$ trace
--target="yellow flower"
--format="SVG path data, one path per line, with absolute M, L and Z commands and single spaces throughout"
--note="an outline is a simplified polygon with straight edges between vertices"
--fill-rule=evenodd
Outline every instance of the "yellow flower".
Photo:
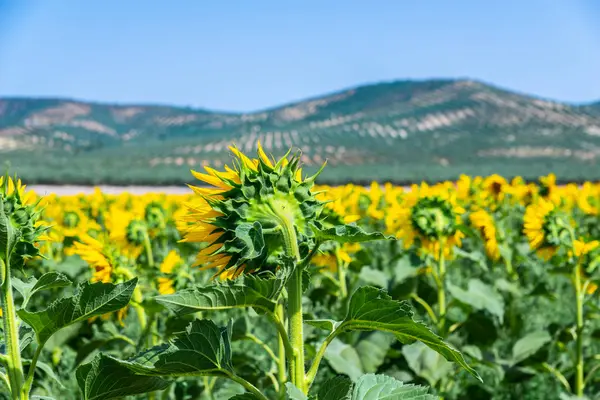
M 174 285 L 174 281 L 172 279 L 164 277 L 159 277 L 158 280 L 158 290 L 161 295 L 166 295 L 175 293 Z
M 160 267 L 160 271 L 165 274 L 171 274 L 176 266 L 183 262 L 183 261 L 176 250 L 171 250 L 164 259 Z
M 497 239 L 497 233 L 493 217 L 484 210 L 479 210 L 470 214 L 470 220 L 472 225 L 479 230 L 484 241 L 486 253 L 490 259 L 497 261 L 500 257 L 500 252 Z
M 544 199 L 540 199 L 536 202 L 527 207 L 524 217 L 524 233 L 528 240 L 531 247 L 544 259 L 550 259 L 556 252 L 559 246 L 570 239 L 572 228 L 569 222 L 565 216 L 561 215 L 560 211 L 553 202 Z
M 461 222 L 461 215 L 466 211 L 456 203 L 456 193 L 443 186 L 437 186 L 431 187 L 424 183 L 419 186 L 413 185 L 410 192 L 406 193 L 402 203 L 390 210 L 386 223 L 388 231 L 395 233 L 398 238 L 403 240 L 405 248 L 410 248 L 418 240 L 421 251 L 433 254 L 437 259 L 442 252 L 447 258 L 452 256 L 452 249 L 456 246 L 460 246 L 464 235 L 458 228 Z
M 484 179 L 483 188 L 492 198 L 496 202 L 500 201 L 504 198 L 508 184 L 505 178 L 496 174 L 494 174 Z
M 18 194 L 23 205 L 32 205 L 36 198 L 35 192 L 31 191 L 26 191 L 26 185 L 23 185 L 21 180 L 19 179 L 15 181 L 10 177 L 5 178 L 4 176 L 0 176 L 0 188 L 6 183 L 7 185 L 7 189 L 5 193 L 6 196 L 10 196 L 16 193 Z
M 600 215 L 600 185 L 595 185 L 589 182 L 585 182 L 578 194 L 577 199 L 577 204 L 580 209 L 585 213 L 591 215 Z
M 107 283 L 112 281 L 113 265 L 107 254 L 106 246 L 96 239 L 95 239 L 88 235 L 83 235 L 80 239 L 80 241 L 74 243 L 74 254 L 78 255 L 93 268 L 93 273 L 92 282 L 103 282 Z
M 580 257 L 587 254 L 596 248 L 600 245 L 600 242 L 597 240 L 592 241 L 587 243 L 581 239 L 579 240 L 574 240 L 573 245 L 573 250 L 575 257 Z
M 539 195 L 544 199 L 552 202 L 556 204 L 560 204 L 560 195 L 558 192 L 558 188 L 556 184 L 556 177 L 552 172 L 546 176 L 539 177 Z

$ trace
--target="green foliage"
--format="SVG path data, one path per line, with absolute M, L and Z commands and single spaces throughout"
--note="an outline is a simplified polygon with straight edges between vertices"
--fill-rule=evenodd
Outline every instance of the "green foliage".
M 220 310 L 252 307 L 259 310 L 273 313 L 277 304 L 276 300 L 280 295 L 285 283 L 282 279 L 277 277 L 263 278 L 252 276 L 247 276 L 238 280 L 180 291 L 171 295 L 158 296 L 156 300 L 167 308 L 180 315 L 205 310 Z
M 377 330 L 394 334 L 402 343 L 411 343 L 418 340 L 444 356 L 447 360 L 456 362 L 475 377 L 480 380 L 478 375 L 465 361 L 461 353 L 444 342 L 442 338 L 432 332 L 426 325 L 414 321 L 412 309 L 408 302 L 401 302 L 393 300 L 385 291 L 368 286 L 357 289 L 351 298 L 346 316 L 342 321 L 306 321 L 321 328 L 326 328 L 331 331 L 330 336 L 334 337 L 345 331 L 358 330 L 366 331 Z
M 138 280 L 135 278 L 127 282 L 120 284 L 104 283 L 100 282 L 92 284 L 86 283 L 80 284 L 77 293 L 72 297 L 66 297 L 58 300 L 42 311 L 33 312 L 22 309 L 18 311 L 19 317 L 35 330 L 39 345 L 43 345 L 52 335 L 61 329 L 77 322 L 119 310 L 128 304 Z
M 91 363 L 85 364 L 78 368 L 77 373 L 77 380 L 83 396 L 83 400 L 105 400 L 119 398 L 151 391 L 164 389 L 169 386 L 170 382 L 158 377 L 152 376 L 140 376 L 126 366 L 126 364 L 109 356 L 99 354 Z

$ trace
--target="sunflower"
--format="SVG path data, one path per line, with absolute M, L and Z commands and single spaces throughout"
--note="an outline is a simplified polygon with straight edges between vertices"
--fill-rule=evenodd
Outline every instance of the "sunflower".
M 403 202 L 392 211 L 393 217 L 387 220 L 388 230 L 394 232 L 398 238 L 403 240 L 405 248 L 410 248 L 416 241 L 420 242 L 422 250 L 433 255 L 436 259 L 442 254 L 446 257 L 451 257 L 453 246 L 460 246 L 464 235 L 458 228 L 461 222 L 461 215 L 466 211 L 456 203 L 456 196 L 454 192 L 441 187 L 431 187 L 424 183 L 419 186 L 413 185 L 411 191 L 404 196 Z
M 486 253 L 491 260 L 496 261 L 500 258 L 500 252 L 497 237 L 497 232 L 494 219 L 489 213 L 484 210 L 479 210 L 470 214 L 470 220 L 472 225 L 479 231 L 484 242 Z
M 335 219 L 334 224 L 345 224 L 355 222 L 361 218 L 361 214 L 358 205 L 360 193 L 355 186 L 351 184 L 338 187 L 320 186 L 316 195 L 317 200 L 324 202 L 325 206 L 323 212 L 327 219 Z
M 175 292 L 174 285 L 174 280 L 167 275 L 173 274 L 174 269 L 183 263 L 183 261 L 176 250 L 171 250 L 164 259 L 160 266 L 160 272 L 166 276 L 161 276 L 157 278 L 158 286 L 158 290 L 161 295 L 171 294 Z
M 345 243 L 341 245 L 333 245 L 329 251 L 320 251 L 311 259 L 311 263 L 318 267 L 325 268 L 332 272 L 336 272 L 340 263 L 347 266 L 352 260 L 351 255 L 359 251 L 361 247 L 359 243 Z
M 107 283 L 112 281 L 112 276 L 114 269 L 114 263 L 111 256 L 111 253 L 107 246 L 100 241 L 86 234 L 80 237 L 79 241 L 74 242 L 73 247 L 73 253 L 80 256 L 93 270 L 92 282 L 102 282 Z
M 600 215 L 600 185 L 595 185 L 589 182 L 585 182 L 578 194 L 577 199 L 577 204 L 580 209 L 586 214 L 591 215 Z
M 566 215 L 550 200 L 541 199 L 527 207 L 524 217 L 524 228 L 523 232 L 528 239 L 530 246 L 543 258 L 549 260 L 556 252 L 562 243 L 570 243 L 573 234 L 570 222 Z
M 0 177 L 0 243 L 4 244 L 0 248 L 0 268 L 4 268 L 4 264 L 8 259 L 17 261 L 19 265 L 12 263 L 16 267 L 22 267 L 26 261 L 41 254 L 39 250 L 41 242 L 50 239 L 45 233 L 48 229 L 41 219 L 40 200 L 36 201 L 36 197 L 34 193 L 26 191 L 26 186 L 18 179 L 14 180 L 9 177 Z
M 306 251 L 313 235 L 310 222 L 317 222 L 323 206 L 310 191 L 317 175 L 303 180 L 299 163 L 299 156 L 284 157 L 277 161 L 269 159 L 258 142 L 257 147 L 258 159 L 250 159 L 233 146 L 229 148 L 235 157 L 232 169 L 225 165 L 225 171 L 218 171 L 205 166 L 206 173 L 191 171 L 197 179 L 212 187 L 206 188 L 189 186 L 198 196 L 196 201 L 188 205 L 189 212 L 184 218 L 186 223 L 183 227 L 183 242 L 200 242 L 206 245 L 197 255 L 195 264 L 204 269 L 216 269 L 221 279 L 234 279 L 244 272 L 274 271 L 288 260 L 291 255 L 298 259 L 301 251 Z
M 544 199 L 552 202 L 559 205 L 561 199 L 560 194 L 558 188 L 556 184 L 556 178 L 555 174 L 551 173 L 546 176 L 539 177 L 539 196 Z
M 497 174 L 494 174 L 487 177 L 483 180 L 482 186 L 483 196 L 488 200 L 488 204 L 493 210 L 498 204 L 498 203 L 502 202 L 506 196 L 508 192 L 509 185 L 505 178 Z

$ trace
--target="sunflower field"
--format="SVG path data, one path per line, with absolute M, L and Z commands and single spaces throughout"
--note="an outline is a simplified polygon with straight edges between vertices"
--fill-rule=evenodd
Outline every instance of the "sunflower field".
M 113 195 L 37 196 L 15 178 L 0 178 L 0 264 L 2 339 L 0 346 L 0 398 L 10 400 L 47 399 L 187 399 L 223 400 L 290 399 L 297 400 L 456 399 L 600 399 L 600 201 L 600 183 L 557 185 L 553 174 L 528 183 L 519 178 L 461 176 L 456 182 L 414 185 L 410 188 L 374 183 L 369 187 L 351 185 L 332 187 L 315 184 L 318 174 L 306 177 L 294 152 L 276 160 L 264 153 L 259 143 L 256 158 L 251 158 L 232 147 L 232 163 L 222 171 L 191 172 L 198 181 L 189 195 Z

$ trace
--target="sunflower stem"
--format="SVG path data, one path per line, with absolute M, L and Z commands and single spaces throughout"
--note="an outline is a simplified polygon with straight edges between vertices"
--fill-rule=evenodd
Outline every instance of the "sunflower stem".
M 445 240 L 441 237 L 439 244 L 438 271 L 439 280 L 437 289 L 438 299 L 439 314 L 438 319 L 438 332 L 442 338 L 445 334 L 446 299 L 445 286 L 445 281 L 446 271 L 444 249 L 445 244 Z
M 3 267 L 5 271 L 4 283 L 1 287 L 2 304 L 4 335 L 6 345 L 7 359 L 6 369 L 10 385 L 11 397 L 14 400 L 29 400 L 29 393 L 22 393 L 24 381 L 24 376 L 19 344 L 18 327 L 18 323 L 15 308 L 11 282 L 10 259 L 10 254 L 4 261 Z
M 154 258 L 152 248 L 152 246 L 148 232 L 146 231 L 144 234 L 144 246 L 146 253 L 148 265 L 150 267 L 154 267 Z
M 288 311 L 289 327 L 288 332 L 292 349 L 292 354 L 289 360 L 290 377 L 293 384 L 305 394 L 308 392 L 305 383 L 304 349 L 303 326 L 302 295 L 303 293 L 302 282 L 303 268 L 299 265 L 300 261 L 300 257 L 296 234 L 294 225 L 290 219 L 283 216 L 278 215 L 283 236 L 286 255 L 294 260 L 294 269 L 288 281 L 287 287 L 288 297 Z
M 278 378 L 280 394 L 280 398 L 285 398 L 285 384 L 287 381 L 286 365 L 287 365 L 285 344 L 284 339 L 282 335 L 278 334 L 278 360 L 277 364 L 278 372 Z M 280 321 L 282 321 L 284 317 L 284 310 L 282 304 L 277 304 L 276 314 Z
M 508 274 L 510 279 L 515 280 L 519 279 L 518 278 L 518 275 L 514 269 L 512 263 L 512 261 L 507 257 L 503 257 L 505 264 L 506 270 Z
M 339 284 L 340 294 L 341 299 L 344 300 L 347 298 L 348 294 L 346 278 L 346 266 L 336 250 L 337 271 Z
M 584 327 L 583 308 L 583 298 L 584 294 L 582 290 L 581 277 L 581 264 L 579 261 L 575 267 L 573 279 L 576 297 L 576 371 L 575 394 L 579 397 L 583 397 L 584 389 L 584 371 L 583 348 L 583 331 Z

